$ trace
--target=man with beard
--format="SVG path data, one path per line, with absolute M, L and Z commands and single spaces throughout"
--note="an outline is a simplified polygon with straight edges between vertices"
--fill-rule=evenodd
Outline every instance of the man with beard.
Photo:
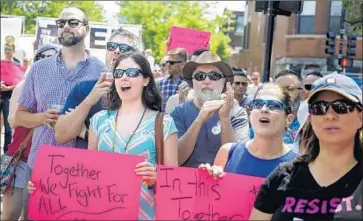
M 88 17 L 87 13 L 82 9 L 75 7 L 68 7 L 63 9 L 56 23 L 58 30 L 58 38 L 62 47 L 59 53 L 54 56 L 46 58 L 34 63 L 30 69 L 24 84 L 24 88 L 19 100 L 19 105 L 15 114 L 15 124 L 29 128 L 35 128 L 33 133 L 32 144 L 28 159 L 28 166 L 33 169 L 34 164 L 40 145 L 45 144 L 56 146 L 57 144 L 54 131 L 54 126 L 60 114 L 59 107 L 65 104 L 68 95 L 74 86 L 78 83 L 82 81 L 98 79 L 102 70 L 106 70 L 104 64 L 96 58 L 88 54 L 85 49 L 85 38 L 89 32 Z M 27 196 L 25 196 L 24 209 L 25 220 L 27 218 Z M 31 174 L 27 174 L 27 181 Z M 29 192 L 25 190 L 24 193 Z
M 55 133 L 57 142 L 65 146 L 87 149 L 88 145 L 88 130 L 91 117 L 96 113 L 104 109 L 103 107 L 101 98 L 107 94 L 113 82 L 105 81 L 105 74 L 102 74 L 98 80 L 86 81 L 80 83 L 75 86 L 68 97 L 62 113 L 68 113 L 59 117 L 55 127 Z M 138 51 L 139 40 L 137 36 L 130 32 L 122 28 L 119 28 L 111 35 L 106 45 L 106 57 L 105 62 L 109 71 L 112 72 L 114 63 L 118 57 L 125 53 L 133 51 Z
M 179 164 L 188 167 L 197 167 L 202 163 L 213 163 L 216 155 L 219 149 L 223 144 L 231 142 L 244 142 L 249 139 L 248 134 L 249 128 L 247 119 L 247 115 L 244 109 L 234 102 L 234 93 L 231 84 L 233 81 L 233 74 L 232 70 L 228 64 L 221 61 L 220 57 L 209 51 L 203 53 L 194 61 L 188 62 L 183 69 L 183 75 L 190 87 L 194 88 L 194 96 L 193 100 L 187 101 L 175 108 L 171 113 L 178 130 Z

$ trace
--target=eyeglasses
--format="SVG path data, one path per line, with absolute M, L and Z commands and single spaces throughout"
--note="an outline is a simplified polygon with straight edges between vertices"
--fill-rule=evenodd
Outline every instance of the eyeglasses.
M 166 64 L 168 64 L 172 66 L 172 65 L 183 62 L 184 61 L 166 61 Z
M 217 72 L 213 71 L 212 71 L 208 73 L 202 72 L 200 72 L 196 73 L 192 79 L 195 79 L 197 81 L 202 81 L 206 79 L 207 77 L 211 80 L 213 81 L 217 81 L 223 78 L 224 76 L 221 74 Z
M 312 84 L 305 84 L 304 86 L 305 90 L 311 90 L 312 86 Z
M 7 51 L 13 51 L 13 49 L 11 48 L 4 48 L 5 53 Z
M 116 79 L 118 78 L 122 78 L 122 77 L 125 73 L 127 77 L 134 78 L 139 76 L 142 71 L 140 69 L 134 68 L 129 68 L 125 70 L 123 69 L 115 69 L 113 73 L 113 77 Z
M 251 109 L 254 109 L 259 110 L 263 108 L 265 106 L 265 104 L 269 111 L 273 111 L 280 112 L 285 110 L 286 109 L 286 105 L 280 101 L 276 100 L 267 100 L 259 99 L 255 99 L 251 101 L 249 105 Z
M 57 21 L 56 19 L 56 24 L 58 28 L 64 28 L 65 24 L 68 23 L 68 25 L 72 28 L 76 28 L 81 24 L 86 25 L 87 23 L 77 19 L 58 19 Z
M 114 42 L 107 42 L 106 49 L 109 51 L 115 51 L 117 48 L 118 47 L 120 51 L 120 52 L 124 53 L 133 51 L 134 50 L 132 46 L 125 44 L 121 44 Z
M 247 82 L 238 82 L 234 81 L 233 83 L 237 86 L 243 85 L 241 86 L 247 86 L 248 85 Z
M 39 58 L 37 60 L 43 59 L 47 57 L 51 57 L 54 55 L 50 55 L 40 54 L 36 57 Z
M 309 113 L 313 115 L 325 115 L 328 111 L 329 107 L 331 106 L 334 111 L 338 114 L 346 114 L 354 111 L 355 108 L 360 106 L 358 104 L 344 99 L 339 99 L 341 100 L 330 101 L 332 102 L 324 101 L 317 101 L 309 105 Z

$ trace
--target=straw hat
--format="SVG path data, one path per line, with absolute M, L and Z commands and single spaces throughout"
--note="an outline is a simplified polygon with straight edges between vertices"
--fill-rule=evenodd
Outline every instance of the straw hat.
M 191 88 L 192 87 L 193 87 L 192 77 L 193 73 L 198 66 L 208 64 L 208 65 L 212 65 L 216 67 L 221 71 L 224 76 L 225 80 L 225 85 L 229 82 L 232 84 L 234 79 L 233 74 L 232 68 L 225 62 L 223 62 L 219 56 L 214 53 L 210 51 L 206 51 L 199 56 L 198 57 L 195 61 L 191 61 L 185 64 L 183 70 L 183 75 L 185 80 Z M 223 92 L 224 92 L 226 88 L 224 87 Z

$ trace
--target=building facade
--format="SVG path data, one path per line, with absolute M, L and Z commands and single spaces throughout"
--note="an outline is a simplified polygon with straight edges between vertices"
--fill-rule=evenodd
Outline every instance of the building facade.
M 288 17 L 284 16 L 277 16 L 275 19 L 275 25 L 273 45 L 271 61 L 271 76 L 282 70 L 288 69 L 292 69 L 303 75 L 313 70 L 319 70 L 327 73 L 330 71 L 327 64 L 327 56 L 325 53 L 326 32 L 333 31 L 339 35 L 340 27 L 340 18 L 342 6 L 342 1 L 321 0 L 317 1 L 303 1 L 303 11 L 299 14 Z M 255 1 L 248 1 L 245 8 L 244 38 L 242 44 L 242 49 L 239 54 L 232 55 L 228 61 L 230 65 L 246 68 L 250 74 L 254 71 L 262 73 L 264 60 L 266 36 L 266 16 L 260 12 L 255 12 Z M 362 37 L 357 37 L 356 55 L 354 58 L 353 67 L 347 72 L 362 73 Z M 336 54 L 338 51 L 339 41 L 337 38 L 336 43 Z

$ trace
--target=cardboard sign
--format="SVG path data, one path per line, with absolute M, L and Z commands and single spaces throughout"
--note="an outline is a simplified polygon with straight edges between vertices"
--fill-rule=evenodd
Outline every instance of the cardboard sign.
M 4 84 L 10 86 L 16 85 L 18 83 L 22 80 L 25 71 L 24 68 L 19 65 L 15 64 L 12 62 L 5 61 L 1 61 L 1 66 L 0 70 L 1 76 L 1 81 L 4 81 Z
M 254 202 L 264 178 L 241 175 L 233 174 L 227 174 L 221 179 L 215 180 L 205 171 L 199 169 L 189 168 L 181 168 L 161 166 L 158 169 L 158 178 L 156 196 L 156 219 L 159 220 L 248 220 Z
M 187 28 L 185 28 L 173 26 L 171 29 L 171 33 L 170 40 L 168 47 L 168 51 L 178 47 L 186 49 L 187 52 L 189 56 L 193 54 L 195 50 L 202 49 L 207 49 L 207 47 L 210 41 L 211 35 L 211 34 L 212 33 L 203 31 Z
M 144 161 L 142 157 L 123 154 L 117 154 L 106 152 L 57 147 L 41 145 L 32 173 L 32 181 L 36 188 L 35 192 L 30 195 L 29 208 L 29 218 L 35 220 L 136 220 L 138 217 L 140 193 L 141 189 L 141 177 L 135 175 L 135 165 Z

